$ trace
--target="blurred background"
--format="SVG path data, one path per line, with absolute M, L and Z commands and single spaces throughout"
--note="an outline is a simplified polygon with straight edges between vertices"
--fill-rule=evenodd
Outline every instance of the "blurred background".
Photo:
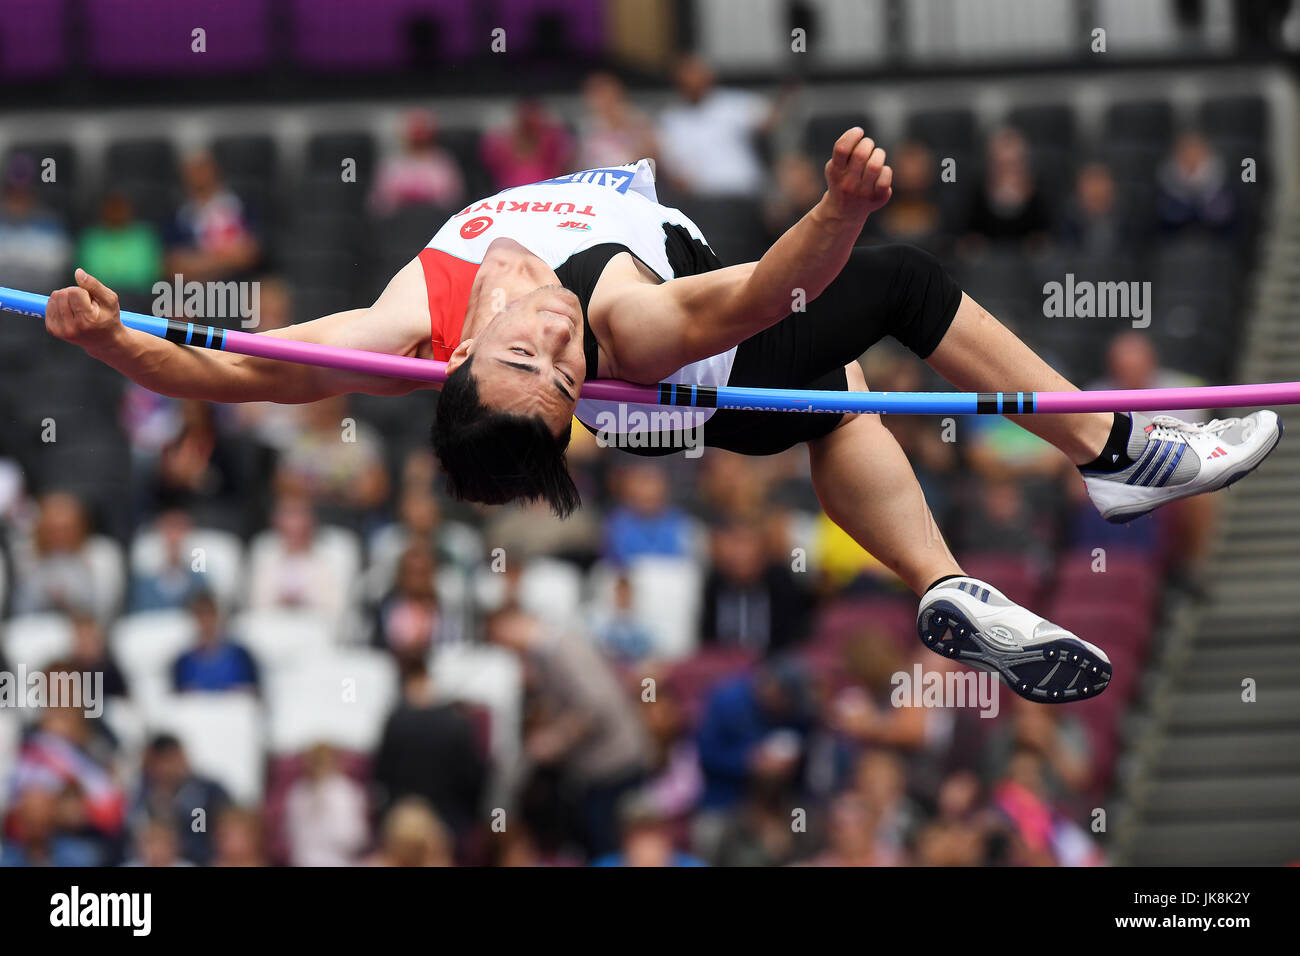
M 893 707 L 891 675 L 950 667 L 915 640 L 916 598 L 819 512 L 802 448 L 774 458 L 639 459 L 600 449 L 579 427 L 570 454 L 585 508 L 564 523 L 535 508 L 476 509 L 446 499 L 427 441 L 436 397 L 347 397 L 300 407 L 178 402 L 143 391 L 21 316 L 4 315 L 0 333 L 0 672 L 102 671 L 109 703 L 99 720 L 72 709 L 0 708 L 0 863 L 300 865 L 1034 865 L 1284 863 L 1300 860 L 1300 706 L 1298 454 L 1285 443 L 1252 480 L 1117 529 L 1098 518 L 1073 467 L 1046 445 L 1002 419 L 887 417 L 965 570 L 1107 650 L 1117 677 L 1101 698 L 1054 709 L 1001 695 L 1001 710 Z M 260 331 L 368 304 L 450 215 L 494 190 L 590 167 L 656 158 L 661 200 L 694 218 L 726 264 L 754 259 L 822 195 L 822 167 L 839 132 L 859 124 L 890 153 L 894 200 L 869 221 L 861 242 L 909 242 L 933 251 L 967 291 L 1083 388 L 1300 380 L 1296 67 L 1300 16 L 1289 1 L 1244 0 L 0 0 L 0 284 L 49 293 L 82 265 L 148 313 L 157 280 L 258 281 Z M 1150 322 L 1045 316 L 1044 283 L 1089 280 L 1152 283 Z M 886 341 L 862 359 L 873 390 L 947 389 L 918 360 Z

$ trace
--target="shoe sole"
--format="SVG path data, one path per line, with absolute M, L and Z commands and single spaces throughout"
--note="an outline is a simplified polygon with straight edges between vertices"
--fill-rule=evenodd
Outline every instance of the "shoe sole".
M 1067 703 L 1096 697 L 1109 685 L 1113 667 L 1079 639 L 1063 638 L 1012 651 L 988 641 L 978 627 L 952 602 L 940 599 L 922 610 L 917 623 L 918 636 L 926 646 L 936 653 L 1000 675 L 1009 688 L 1024 699 L 1040 703 Z
M 1284 429 L 1281 419 L 1279 419 L 1277 434 L 1272 442 L 1251 465 L 1234 473 L 1222 484 L 1216 488 L 1207 488 L 1192 492 L 1171 496 L 1141 511 L 1113 514 L 1104 518 L 1110 524 L 1125 524 L 1148 514 L 1173 501 L 1202 494 L 1212 493 L 1229 487 L 1258 468 L 1268 457 L 1280 442 Z

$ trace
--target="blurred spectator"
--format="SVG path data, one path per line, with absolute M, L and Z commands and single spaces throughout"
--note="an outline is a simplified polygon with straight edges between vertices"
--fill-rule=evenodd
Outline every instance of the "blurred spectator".
M 991 135 L 988 141 L 984 181 L 973 197 L 966 224 L 967 232 L 981 239 L 995 241 L 1021 241 L 1041 238 L 1049 231 L 1050 223 L 1047 204 L 1033 176 L 1027 142 L 1020 132 L 1010 127 L 1003 127 Z
M 675 847 L 671 829 L 661 813 L 653 804 L 634 793 L 621 801 L 619 809 L 621 835 L 620 850 L 596 858 L 591 865 L 597 867 L 698 867 L 706 865 L 702 860 L 680 851 Z
M 993 797 L 994 806 L 1010 824 L 1014 837 L 1013 860 L 1017 865 L 1080 866 L 1100 865 L 1104 860 L 1086 830 L 1064 817 L 1051 802 L 1043 781 L 1043 759 L 1035 752 L 1023 749 L 1016 752 L 1009 761 L 1005 775 L 996 786 Z
M 555 178 L 568 170 L 573 149 L 570 135 L 561 123 L 554 119 L 540 101 L 527 97 L 520 100 L 508 125 L 485 133 L 480 143 L 480 157 L 492 176 L 495 187 L 499 190 Z
M 875 820 L 875 849 L 883 859 L 903 860 L 906 856 L 923 817 L 922 808 L 908 796 L 906 767 L 899 753 L 886 749 L 877 748 L 868 751 L 861 756 L 856 767 L 852 790 L 872 809 Z
M 1078 719 L 1063 713 L 1060 709 L 1036 706 L 1015 697 L 1012 707 L 1011 720 L 999 722 L 986 748 L 987 778 L 998 779 L 1007 772 L 1009 764 L 1016 754 L 1023 752 L 1035 754 L 1040 758 L 1039 773 L 1045 792 L 1054 800 L 1068 799 L 1072 794 L 1087 790 L 1092 782 L 1093 774 L 1090 745 L 1086 729 Z
M 717 88 L 713 68 L 699 55 L 691 54 L 678 59 L 672 75 L 680 99 L 664 110 L 659 119 L 658 138 L 663 174 L 671 186 L 684 193 L 706 197 L 736 196 L 756 197 L 763 187 L 764 173 L 756 139 L 772 130 L 780 116 L 762 95 L 742 90 Z
M 425 658 L 435 646 L 462 640 L 461 621 L 441 613 L 435 586 L 436 565 L 428 551 L 413 544 L 400 558 L 393 586 L 380 602 L 376 611 L 375 644 L 393 652 L 399 661 L 406 662 Z
M 389 489 L 382 437 L 370 424 L 350 416 L 347 395 L 336 395 L 304 406 L 299 428 L 291 441 L 283 450 L 276 467 L 275 486 L 279 492 L 309 496 L 330 520 L 358 528 L 378 518 L 378 508 L 386 502 Z
M 58 790 L 33 785 L 20 794 L 12 810 L 10 831 L 0 850 L 0 867 L 28 867 L 32 866 L 85 867 L 102 865 L 105 861 L 100 848 L 95 842 L 62 827 L 59 820 L 60 799 Z
M 633 592 L 631 582 L 625 574 L 619 574 L 615 581 L 612 603 L 608 609 L 597 610 L 592 629 L 599 646 L 614 661 L 628 664 L 645 659 L 653 651 L 653 635 L 636 616 L 633 601 Z
M 773 243 L 778 239 L 820 201 L 826 190 L 826 185 L 822 168 L 809 157 L 801 153 L 786 153 L 777 160 L 774 171 L 772 192 L 765 202 L 763 212 L 769 243 Z
M 518 610 L 504 610 L 491 616 L 486 627 L 486 640 L 508 649 L 532 665 L 536 672 L 535 704 L 524 732 L 524 754 L 534 767 L 553 769 L 576 793 L 583 842 L 592 857 L 611 852 L 617 845 L 616 807 L 621 797 L 643 782 L 648 763 L 648 740 L 634 702 L 623 690 L 612 670 L 588 640 L 544 627 L 538 620 Z
M 752 778 L 775 777 L 788 782 L 796 779 L 805 756 L 804 742 L 813 717 L 810 688 L 803 670 L 789 659 L 774 659 L 761 664 L 752 672 L 719 684 L 709 695 L 697 736 L 700 760 L 705 779 L 702 808 L 725 811 L 738 805 Z
M 621 468 L 615 477 L 614 488 L 617 505 L 606 520 L 605 539 L 605 558 L 614 564 L 625 565 L 642 556 L 685 557 L 689 552 L 691 527 L 686 515 L 670 503 L 667 477 L 663 469 L 653 463 L 638 462 Z
M 150 294 L 154 284 L 162 276 L 163 256 L 162 242 L 153 227 L 137 217 L 128 196 L 120 191 L 112 191 L 105 196 L 100 205 L 98 222 L 85 229 L 79 238 L 75 263 L 123 297 L 143 297 Z
M 981 807 L 979 782 L 973 773 L 962 771 L 948 776 L 940 786 L 935 816 L 922 827 L 916 838 L 915 864 L 925 866 L 975 866 L 985 863 L 987 847 L 995 828 L 988 812 Z
M 565 519 L 557 518 L 544 502 L 518 502 L 496 508 L 485 519 L 484 538 L 489 549 L 501 548 L 518 562 L 537 556 L 556 557 L 587 568 L 600 556 L 605 529 L 598 503 L 585 501 L 582 508 Z
M 397 520 L 380 528 L 370 538 L 371 563 L 380 578 L 392 582 L 399 561 L 410 547 L 421 548 L 429 552 L 440 568 L 455 568 L 465 576 L 480 564 L 484 554 L 483 541 L 478 531 L 466 523 L 446 518 L 435 494 L 427 486 L 411 486 L 401 488 L 397 502 Z
M 610 72 L 597 71 L 587 77 L 582 86 L 583 112 L 579 120 L 578 148 L 575 164 L 580 169 L 607 167 L 633 163 L 642 158 L 654 158 L 657 152 L 654 127 L 649 117 L 633 105 L 621 80 Z
M 934 156 L 928 147 L 918 141 L 908 140 L 887 154 L 893 172 L 892 195 L 887 205 L 873 214 L 870 221 L 883 239 L 919 246 L 934 252 L 938 247 L 944 230 L 943 213 L 935 197 L 936 179 L 936 165 Z
M 1102 162 L 1089 162 L 1080 169 L 1076 176 L 1074 194 L 1065 213 L 1061 230 L 1061 238 L 1071 251 L 1098 259 L 1120 258 L 1131 252 L 1135 229 L 1130 217 L 1120 203 L 1115 179 L 1109 167 Z
M 217 162 L 210 153 L 200 152 L 188 156 L 182 166 L 182 181 L 186 198 L 178 213 L 169 238 L 165 264 L 168 274 L 179 274 L 187 281 L 218 281 L 244 278 L 260 263 L 262 256 L 261 241 L 242 201 L 223 184 Z
M 41 790 L 56 800 L 56 822 L 62 832 L 83 837 L 96 845 L 105 863 L 114 852 L 125 821 L 126 797 L 113 775 L 113 743 L 99 721 L 89 719 L 82 709 L 65 706 L 44 708 L 35 728 L 23 739 L 11 777 L 10 814 L 3 831 L 11 835 L 20 821 L 14 816 L 28 790 Z M 48 676 L 68 672 L 66 665 L 56 664 L 47 669 Z M 44 809 L 38 799 L 36 810 Z
M 39 512 L 31 534 L 17 542 L 14 551 L 15 570 L 14 609 L 16 613 L 87 610 L 107 621 L 119 606 L 122 598 L 124 572 L 119 547 L 108 539 L 92 534 L 89 517 L 79 498 L 64 492 L 51 492 L 39 498 Z
M 425 802 L 417 797 L 406 797 L 394 805 L 387 813 L 382 823 L 379 849 L 370 862 L 374 866 L 395 867 L 454 867 L 451 837 L 442 823 Z
M 467 837 L 479 815 L 486 784 L 487 768 L 473 724 L 461 706 L 439 700 L 423 660 L 414 660 L 404 665 L 401 701 L 386 721 L 375 757 L 374 774 L 379 814 L 386 814 L 412 796 L 429 805 L 461 841 Z
M 285 803 L 285 823 L 290 866 L 351 866 L 369 839 L 366 797 L 363 788 L 339 769 L 336 752 L 328 744 L 320 744 L 307 751 L 304 774 L 290 787 Z
M 1106 375 L 1088 384 L 1087 390 L 1103 390 L 1181 388 L 1205 385 L 1204 381 L 1194 376 L 1161 366 L 1159 354 L 1146 331 L 1130 330 L 1118 334 L 1111 339 L 1106 351 Z M 1162 412 L 1189 421 L 1206 421 L 1209 417 L 1207 409 L 1172 409 Z
M 261 867 L 267 865 L 263 847 L 263 830 L 260 816 L 252 810 L 230 805 L 218 815 L 215 826 L 214 840 L 215 852 L 211 865 L 221 867 Z
M 650 740 L 649 772 L 645 783 L 639 791 L 643 798 L 668 820 L 684 824 L 703 791 L 703 777 L 699 766 L 698 751 L 687 716 L 676 694 L 669 691 L 661 680 L 654 705 L 645 709 L 645 721 Z
M 1053 542 L 1054 528 L 1040 509 L 1034 508 L 1026 497 L 1019 481 L 1009 476 L 995 475 L 980 479 L 970 491 L 970 501 L 975 506 L 958 509 L 952 535 L 959 549 L 968 553 L 1020 556 L 1032 562 L 1049 560 L 1048 546 Z
M 277 500 L 272 517 L 272 530 L 253 551 L 249 569 L 250 588 L 248 602 L 250 609 L 298 609 L 316 612 L 326 619 L 334 619 L 346 606 L 349 584 L 333 554 L 320 539 L 312 504 L 307 498 L 297 495 L 284 495 Z
M 858 794 L 850 791 L 835 798 L 829 809 L 828 848 L 812 861 L 810 865 L 843 867 L 884 866 L 899 866 L 907 862 L 902 855 L 882 844 L 878 839 L 881 814 L 880 810 Z
M 134 569 L 131 577 L 129 607 L 132 612 L 150 611 L 164 609 L 178 609 L 186 606 L 207 587 L 204 574 L 193 569 L 193 556 L 184 548 L 194 527 L 185 511 L 170 508 L 159 516 L 156 526 L 162 545 L 161 563 L 155 567 Z
M 810 600 L 798 583 L 788 564 L 768 560 L 760 525 L 754 522 L 731 521 L 717 524 L 711 533 L 711 563 L 705 579 L 700 627 L 701 643 L 706 646 L 725 646 L 741 648 L 762 654 L 778 652 L 800 643 L 806 635 Z
M 63 217 L 41 205 L 38 192 L 40 171 L 35 160 L 26 154 L 18 153 L 10 157 L 4 169 L 0 195 L 0 284 L 20 289 L 47 290 L 68 284 L 69 258 L 73 246 Z
M 379 167 L 369 201 L 371 213 L 385 218 L 406 207 L 428 206 L 457 207 L 465 198 L 465 184 L 456 159 L 438 143 L 438 124 L 435 116 L 430 110 L 413 110 L 405 117 L 401 152 L 384 160 Z
M 173 689 L 179 693 L 195 691 L 212 692 L 243 691 L 258 692 L 260 679 L 257 666 L 251 654 L 231 637 L 226 629 L 216 602 L 208 593 L 202 593 L 192 600 L 189 606 L 197 628 L 197 645 L 179 656 L 172 667 Z
M 851 682 L 830 700 L 826 716 L 831 728 L 859 746 L 904 751 L 914 755 L 934 734 L 935 725 L 942 718 L 925 708 L 895 706 L 892 697 L 895 690 L 894 675 L 907 671 L 911 662 L 887 633 L 874 630 L 863 630 L 852 637 L 844 646 L 844 669 Z M 920 659 L 924 668 L 932 665 L 928 653 Z
M 74 672 L 102 675 L 102 692 L 105 697 L 127 698 L 128 694 L 126 681 L 107 645 L 103 625 L 94 615 L 82 609 L 71 613 L 73 641 L 71 652 L 66 660 L 67 667 Z
M 176 508 L 195 514 L 211 515 L 216 522 L 223 515 L 237 515 L 246 507 L 238 443 L 218 428 L 217 409 L 213 404 L 197 400 L 161 401 L 136 385 L 127 390 L 126 411 L 143 430 L 132 435 L 145 438 L 149 444 L 138 446 L 137 463 L 143 473 L 134 482 L 140 516 L 146 519 L 159 511 Z
M 1175 143 L 1171 154 L 1160 166 L 1157 178 L 1157 216 L 1162 231 L 1167 234 L 1201 231 L 1217 235 L 1229 235 L 1237 225 L 1238 208 L 1226 165 L 1202 133 L 1190 131 L 1182 134 Z
M 132 817 L 140 822 L 154 820 L 168 823 L 179 838 L 180 856 L 196 864 L 207 865 L 213 854 L 212 829 L 223 810 L 230 805 L 230 798 L 220 784 L 191 770 L 180 740 L 169 734 L 160 734 L 150 739 L 142 758 L 139 787 L 132 803 Z
M 180 842 L 175 828 L 170 820 L 159 818 L 146 817 L 137 829 L 135 855 L 124 865 L 131 866 L 162 867 L 185 867 L 195 865 L 180 855 Z

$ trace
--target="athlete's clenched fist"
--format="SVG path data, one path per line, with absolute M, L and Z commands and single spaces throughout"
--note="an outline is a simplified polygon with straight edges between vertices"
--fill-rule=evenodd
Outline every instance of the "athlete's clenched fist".
M 874 144 L 861 127 L 853 127 L 842 134 L 835 144 L 832 155 L 825 168 L 829 199 L 833 207 L 843 215 L 863 218 L 886 204 L 892 194 L 892 170 L 885 162 L 885 151 Z
M 61 339 L 77 345 L 89 351 L 112 341 L 122 329 L 117 294 L 82 269 L 77 269 L 76 274 L 77 285 L 55 291 L 50 295 L 46 310 L 45 324 L 48 332 Z

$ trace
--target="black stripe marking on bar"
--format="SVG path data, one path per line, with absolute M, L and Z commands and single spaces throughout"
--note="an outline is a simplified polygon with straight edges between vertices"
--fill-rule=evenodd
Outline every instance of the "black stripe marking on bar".
M 660 383 L 659 388 L 658 404 L 663 405 L 671 404 L 671 386 L 665 383 Z
M 166 332 L 164 336 L 167 340 L 177 344 L 185 344 L 189 328 L 189 323 L 182 322 L 178 320 L 168 319 L 166 327 Z
M 977 414 L 998 414 L 998 404 L 997 393 L 987 392 L 982 392 L 977 394 Z
M 1025 393 L 1024 409 L 1025 413 L 1035 413 L 1035 393 L 1032 392 Z
M 705 408 L 716 408 L 718 395 L 717 387 L 711 386 L 698 386 L 695 390 L 694 400 L 692 404 L 696 407 Z

